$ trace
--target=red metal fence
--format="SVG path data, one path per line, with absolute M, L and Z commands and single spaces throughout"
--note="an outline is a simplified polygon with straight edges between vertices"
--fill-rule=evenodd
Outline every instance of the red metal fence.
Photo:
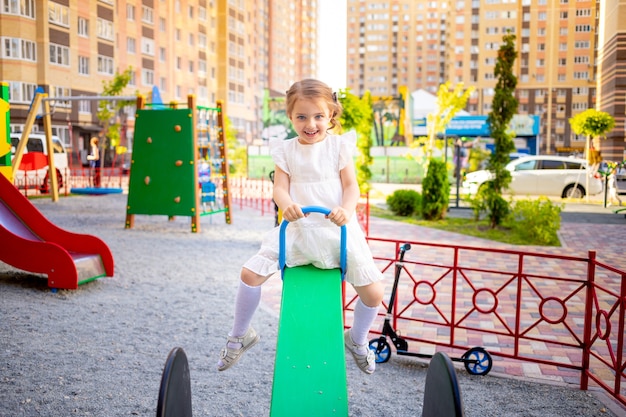
M 105 188 L 128 188 L 128 174 L 124 172 L 122 168 L 117 167 L 115 168 L 77 168 L 60 170 L 61 177 L 57 178 L 60 195 L 69 195 L 72 188 L 85 188 L 97 186 Z M 49 193 L 49 188 L 51 183 L 47 174 L 44 176 L 38 175 L 37 171 L 22 171 L 14 176 L 14 184 L 27 196 L 45 195 Z
M 410 243 L 413 249 L 405 256 L 391 324 L 408 341 L 466 351 L 469 347 L 482 346 L 493 356 L 545 365 L 560 375 L 569 373 L 578 378 L 580 389 L 587 390 L 590 380 L 626 406 L 624 326 L 626 303 L 626 273 L 596 260 L 595 252 L 590 251 L 587 258 L 413 241 L 401 241 L 368 237 L 370 247 L 382 271 L 393 273 L 399 247 L 403 243 Z M 347 290 L 346 310 L 351 313 L 355 297 Z

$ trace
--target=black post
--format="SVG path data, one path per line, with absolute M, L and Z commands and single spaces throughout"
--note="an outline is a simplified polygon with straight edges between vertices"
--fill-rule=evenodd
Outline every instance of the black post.
M 459 138 L 455 143 L 455 153 L 456 157 L 455 166 L 456 190 L 456 203 L 455 207 L 459 209 L 459 204 L 460 198 L 459 193 L 460 183 L 461 161 L 461 147 L 459 142 L 460 140 Z

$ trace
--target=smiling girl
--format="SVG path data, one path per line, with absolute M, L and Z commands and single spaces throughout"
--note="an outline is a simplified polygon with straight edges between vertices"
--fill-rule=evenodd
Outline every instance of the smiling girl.
M 275 164 L 274 189 L 273 196 L 285 219 L 291 223 L 286 230 L 286 239 L 290 244 L 286 254 L 286 263 L 288 267 L 310 264 L 322 269 L 338 269 L 340 251 L 339 226 L 347 226 L 347 269 L 344 280 L 352 284 L 359 298 L 355 306 L 353 327 L 345 331 L 345 345 L 362 371 L 371 375 L 375 369 L 374 354 L 369 350 L 367 339 L 370 328 L 377 315 L 384 291 L 381 281 L 383 276 L 375 264 L 363 233 L 354 214 L 360 193 L 356 178 L 353 156 L 356 145 L 356 135 L 354 131 L 339 136 L 330 132 L 341 128 L 338 120 L 342 110 L 335 93 L 325 84 L 317 80 L 306 79 L 293 84 L 287 92 L 286 103 L 287 114 L 298 136 L 288 140 L 274 140 L 270 142 L 270 151 Z M 238 361 L 243 353 L 259 341 L 259 337 L 250 324 L 261 298 L 261 285 L 278 270 L 279 226 L 265 235 L 259 251 L 243 265 L 235 306 L 234 322 L 217 365 L 219 371 L 227 369 Z M 322 206 L 332 209 L 326 219 L 321 216 L 304 216 L 302 206 Z

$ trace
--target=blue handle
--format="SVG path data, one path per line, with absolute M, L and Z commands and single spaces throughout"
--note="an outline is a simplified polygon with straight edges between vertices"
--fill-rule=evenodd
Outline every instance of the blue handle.
M 286 264 L 286 245 L 285 232 L 286 228 L 289 223 L 287 220 L 283 220 L 280 227 L 279 244 L 279 266 L 282 271 Z M 346 225 L 341 226 L 340 251 L 340 266 L 343 281 L 346 269 L 347 260 L 346 237 Z M 312 212 L 319 213 L 326 215 L 330 214 L 331 210 L 327 208 L 318 206 L 307 206 L 302 208 L 303 213 L 307 214 Z

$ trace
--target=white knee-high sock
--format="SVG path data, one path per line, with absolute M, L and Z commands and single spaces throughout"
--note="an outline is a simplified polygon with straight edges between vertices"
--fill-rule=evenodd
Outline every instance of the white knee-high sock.
M 233 326 L 229 334 L 231 336 L 240 337 L 244 335 L 248 329 L 252 320 L 254 314 L 260 302 L 261 296 L 261 286 L 252 287 L 240 281 L 235 303 L 235 309 Z
M 355 344 L 360 345 L 365 345 L 368 343 L 368 339 L 367 339 L 371 326 L 376 318 L 379 310 L 379 306 L 371 307 L 366 306 L 359 297 L 354 309 L 354 319 L 350 334 Z

